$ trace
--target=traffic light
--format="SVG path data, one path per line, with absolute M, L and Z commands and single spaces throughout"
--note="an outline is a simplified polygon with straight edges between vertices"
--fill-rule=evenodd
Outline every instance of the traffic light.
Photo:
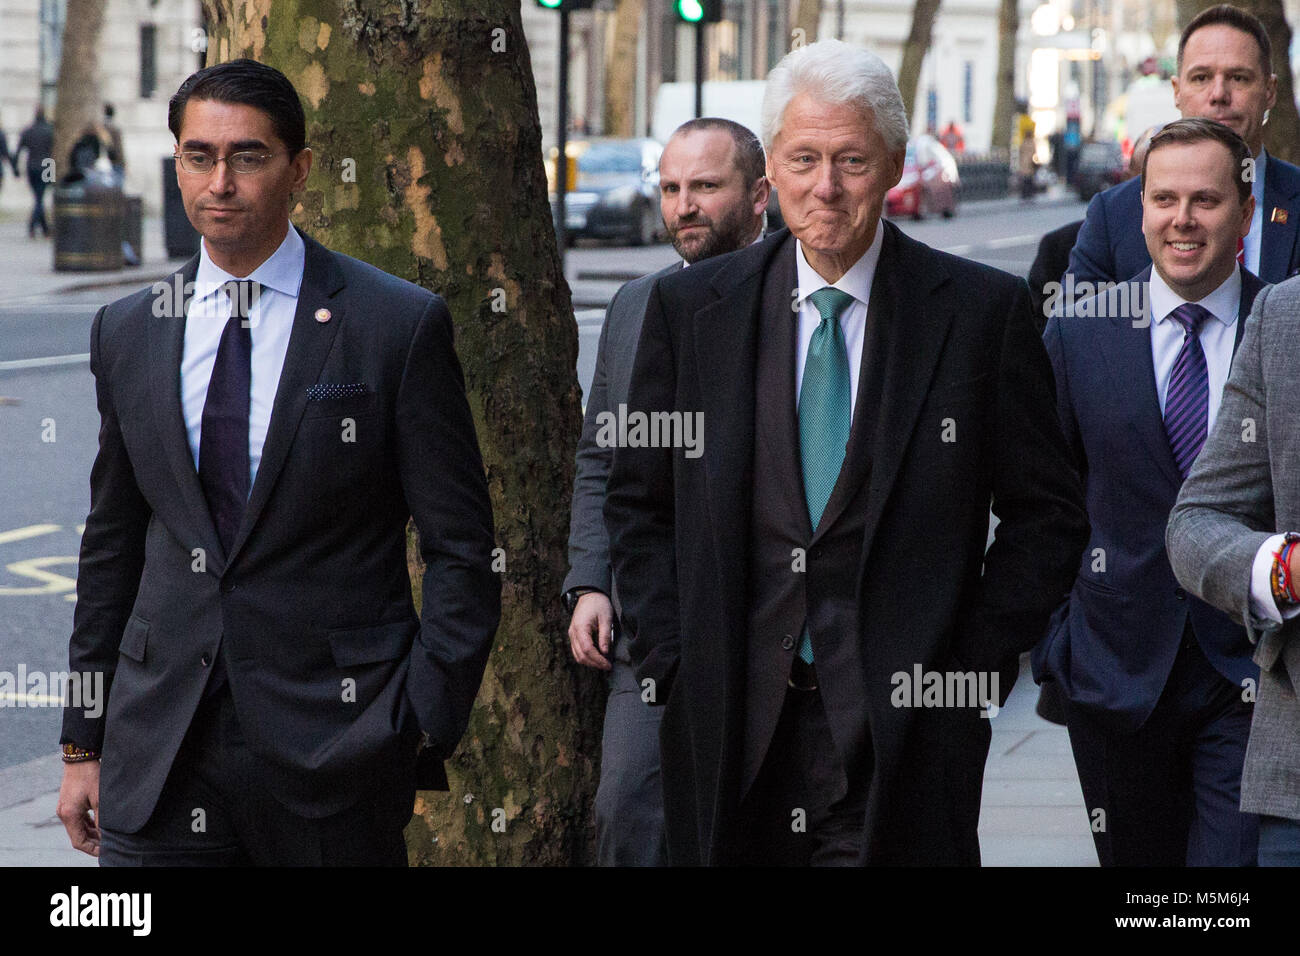
M 555 10 L 560 10 L 562 9 L 570 11 L 588 9 L 592 7 L 596 0 L 535 0 L 538 6 L 546 9 Z
M 719 22 L 723 19 L 722 14 L 723 0 L 674 0 L 674 8 L 678 17 L 682 21 L 690 24 Z

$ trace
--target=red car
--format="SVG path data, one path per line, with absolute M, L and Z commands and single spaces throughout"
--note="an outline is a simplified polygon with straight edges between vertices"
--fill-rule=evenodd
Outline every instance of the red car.
M 948 219 L 956 212 L 959 181 L 957 165 L 950 152 L 932 136 L 922 136 L 908 142 L 903 173 L 899 183 L 887 194 L 885 206 L 886 215 L 892 217 L 910 216 L 917 221 L 936 211 Z

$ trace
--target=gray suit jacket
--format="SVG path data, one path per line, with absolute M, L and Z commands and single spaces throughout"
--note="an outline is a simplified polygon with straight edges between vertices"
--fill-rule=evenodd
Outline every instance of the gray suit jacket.
M 1256 298 L 1228 379 L 1216 424 L 1179 495 L 1167 529 L 1166 542 L 1173 570 L 1184 587 L 1243 622 L 1256 648 L 1254 658 L 1262 670 L 1242 781 L 1242 811 L 1300 819 L 1300 792 L 1292 784 L 1300 770 L 1300 707 L 1295 696 L 1300 687 L 1300 618 L 1279 626 L 1251 614 L 1249 597 L 1252 566 L 1260 546 L 1272 533 L 1300 529 L 1300 408 L 1294 401 L 1294 388 L 1300 381 L 1300 352 L 1294 344 L 1300 333 L 1300 277 L 1262 290 Z
M 680 260 L 656 272 L 625 283 L 610 302 L 600 336 L 595 370 L 586 408 L 583 429 L 577 452 L 569 545 L 570 570 L 564 582 L 563 592 L 578 587 L 596 588 L 617 601 L 613 591 L 609 541 L 603 515 L 606 484 L 613 456 L 613 447 L 600 447 L 597 443 L 598 417 L 603 411 L 617 413 L 618 405 L 626 403 L 635 353 L 651 288 L 658 279 L 683 268 Z

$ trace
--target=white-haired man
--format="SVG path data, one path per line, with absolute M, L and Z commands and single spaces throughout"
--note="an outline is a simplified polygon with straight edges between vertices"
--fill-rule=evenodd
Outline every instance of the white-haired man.
M 660 732 L 669 858 L 673 864 L 977 863 L 979 804 L 991 713 L 1010 690 L 1019 652 L 1032 646 L 1073 579 L 1087 531 L 1080 491 L 1053 408 L 1054 385 L 1024 280 L 932 250 L 879 219 L 884 195 L 901 177 L 908 128 L 901 98 L 888 68 L 870 52 L 829 39 L 790 54 L 769 75 L 762 113 L 768 171 L 789 227 L 762 242 L 660 279 L 650 293 L 630 385 L 629 412 L 662 422 L 704 422 L 693 446 L 630 438 L 616 448 L 605 511 L 630 648 L 645 697 L 666 705 Z M 989 505 L 1001 520 L 986 556 Z

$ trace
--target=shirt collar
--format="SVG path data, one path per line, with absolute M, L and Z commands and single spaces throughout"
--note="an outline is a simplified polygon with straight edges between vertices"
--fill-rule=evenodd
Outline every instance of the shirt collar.
M 796 260 L 798 297 L 796 301 L 800 306 L 808 296 L 822 288 L 832 286 L 853 296 L 858 302 L 867 303 L 883 243 L 884 222 L 878 219 L 875 235 L 871 244 L 864 254 L 834 283 L 829 283 L 807 262 L 801 241 L 796 240 L 797 252 Z
M 1218 287 L 1196 303 L 1211 312 L 1214 318 L 1226 326 L 1232 326 L 1238 318 L 1242 283 L 1241 268 L 1238 264 L 1227 279 Z M 1172 311 L 1187 301 L 1172 290 L 1153 266 L 1149 288 L 1149 297 L 1151 312 L 1157 323 L 1169 320 Z
M 291 297 L 297 297 L 302 280 L 305 262 L 305 243 L 291 223 L 284 239 L 274 252 L 251 272 L 246 278 L 261 284 L 265 288 L 280 292 Z M 205 241 L 200 241 L 200 259 L 195 279 L 194 301 L 201 301 L 230 281 L 237 281 L 236 277 L 217 266 L 208 255 Z

